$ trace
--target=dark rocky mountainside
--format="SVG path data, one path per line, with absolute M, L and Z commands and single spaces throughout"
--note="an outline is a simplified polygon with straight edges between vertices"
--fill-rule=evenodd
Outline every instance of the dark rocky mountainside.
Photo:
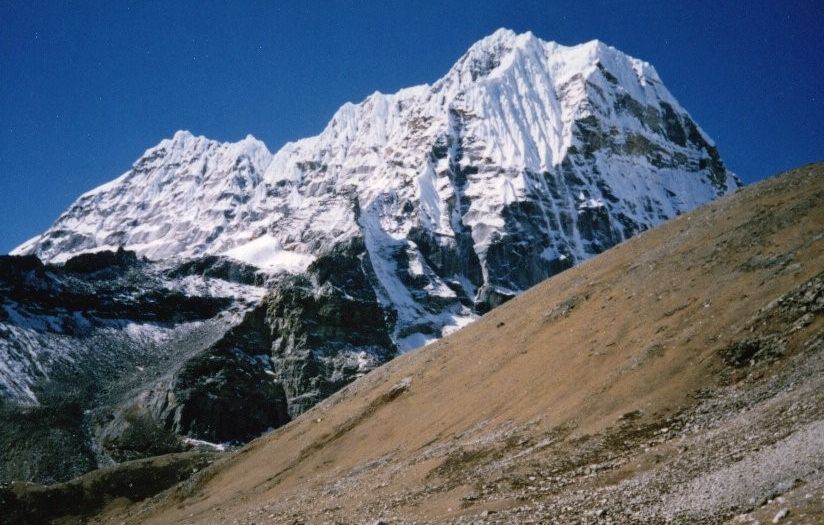
M 271 360 L 259 357 L 269 349 L 247 344 L 244 323 L 254 316 L 264 289 L 191 275 L 192 263 L 169 267 L 139 259 L 133 252 L 121 251 L 78 255 L 62 265 L 44 265 L 35 257 L 0 256 L 0 345 L 6 357 L 0 372 L 0 421 L 0 480 L 61 481 L 110 463 L 188 449 L 183 436 L 220 442 L 244 441 L 289 420 L 283 389 L 273 382 Z M 249 270 L 233 262 L 232 275 L 246 275 Z M 225 276 L 226 261 L 219 261 L 216 272 Z M 215 265 L 206 265 L 203 274 L 213 270 Z
M 250 266 L 222 257 L 207 257 L 176 263 L 154 263 L 125 250 L 78 255 L 60 265 L 43 264 L 34 256 L 0 256 L 0 336 L 7 357 L 0 408 L 0 480 L 63 481 L 97 467 L 191 448 L 193 439 L 215 444 L 244 442 L 281 425 L 361 375 L 393 357 L 397 351 L 390 336 L 392 312 L 382 307 L 368 283 L 372 270 L 359 242 L 353 242 L 315 260 L 303 275 L 283 275 L 275 280 Z M 38 344 L 37 353 L 28 350 Z

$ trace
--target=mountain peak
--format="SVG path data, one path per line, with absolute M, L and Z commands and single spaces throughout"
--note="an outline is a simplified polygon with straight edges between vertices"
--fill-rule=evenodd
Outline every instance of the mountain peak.
M 505 57 L 516 48 L 532 40 L 537 40 L 531 32 L 518 34 L 509 29 L 501 28 L 472 45 L 453 67 L 449 74 L 457 74 L 462 77 L 468 77 L 473 82 L 486 76 L 503 62 Z
M 615 70 L 637 71 L 633 76 L 640 78 L 646 73 L 654 81 L 660 82 L 651 66 L 647 63 L 633 58 L 597 39 L 571 46 L 566 46 L 553 41 L 544 41 L 531 32 L 517 33 L 509 29 L 501 28 L 472 45 L 441 80 L 436 83 L 436 87 L 457 86 L 459 90 L 489 78 L 497 78 L 512 69 L 533 74 L 544 71 L 561 80 L 579 74 L 587 76 L 598 69 L 598 63 L 605 62 Z M 633 80 L 626 75 L 622 80 Z
M 507 44 L 511 46 L 518 37 L 520 35 L 511 29 L 501 27 L 492 33 L 482 38 L 471 45 L 466 53 L 470 53 L 477 49 L 482 49 L 501 44 Z
M 177 141 L 181 141 L 188 140 L 194 138 L 194 135 L 190 131 L 181 129 L 175 132 L 171 140 Z

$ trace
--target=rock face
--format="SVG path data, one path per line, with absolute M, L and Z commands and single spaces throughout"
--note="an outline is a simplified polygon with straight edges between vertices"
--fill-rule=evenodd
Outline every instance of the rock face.
M 238 143 L 221 143 L 181 131 L 149 150 L 122 176 L 81 196 L 49 229 L 12 252 L 21 257 L 0 259 L 0 396 L 36 407 L 44 384 L 67 385 L 55 371 L 86 378 L 93 394 L 83 390 L 79 427 L 94 437 L 80 462 L 129 459 L 178 444 L 141 439 L 152 429 L 209 441 L 245 441 L 294 417 L 347 383 L 396 355 L 444 336 L 538 282 L 667 219 L 736 189 L 741 182 L 725 168 L 712 142 L 670 94 L 652 66 L 597 41 L 569 47 L 501 29 L 472 46 L 439 81 L 389 94 L 374 93 L 358 104 L 344 104 L 319 135 L 288 144 L 273 154 L 251 135 Z
M 60 266 L 43 264 L 35 257 L 0 256 L 0 438 L 0 481 L 18 479 L 51 482 L 62 481 L 102 465 L 187 449 L 181 435 L 216 442 L 245 441 L 289 420 L 284 389 L 272 380 L 271 341 L 262 339 L 265 309 L 258 305 L 266 289 L 213 278 L 205 278 L 192 272 L 192 261 L 180 266 L 140 261 L 133 251 L 80 254 Z M 204 273 L 219 267 L 228 276 L 246 275 L 231 261 L 216 260 L 204 266 Z
M 272 338 L 271 352 L 276 378 L 285 388 L 289 401 L 289 409 L 293 416 L 301 413 L 357 377 L 394 356 L 396 348 L 390 336 L 392 311 L 382 306 L 371 285 L 375 277 L 361 241 L 338 244 L 335 250 L 320 257 L 309 267 L 305 275 L 288 277 L 281 280 L 264 300 L 266 319 Z
M 130 426 L 129 418 L 137 414 L 157 422 L 178 434 L 215 443 L 234 442 L 245 442 L 270 429 L 279 427 L 289 421 L 286 395 L 281 384 L 273 381 L 274 373 L 270 355 L 271 341 L 265 319 L 265 308 L 257 307 L 246 314 L 241 322 L 227 331 L 220 339 L 184 362 L 170 374 L 164 375 L 135 398 L 128 399 L 118 412 L 124 415 L 108 423 L 103 423 L 103 435 L 119 435 Z

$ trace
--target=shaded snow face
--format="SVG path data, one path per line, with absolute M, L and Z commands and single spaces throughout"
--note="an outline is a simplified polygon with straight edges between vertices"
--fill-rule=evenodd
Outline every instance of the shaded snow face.
M 33 253 L 48 261 L 95 249 L 123 246 L 153 259 L 222 254 L 274 271 L 301 273 L 317 257 L 354 238 L 362 238 L 374 292 L 385 307 L 395 312 L 394 340 L 402 350 L 429 341 L 535 283 L 652 226 L 737 188 L 741 184 L 724 166 L 714 146 L 665 87 L 652 66 L 597 41 L 569 47 L 501 29 L 472 46 L 441 80 L 388 95 L 375 92 L 359 104 L 344 104 L 320 135 L 288 144 L 274 154 L 252 137 L 230 145 L 181 132 L 146 152 L 125 175 L 80 197 L 49 230 L 16 249 L 14 253 Z

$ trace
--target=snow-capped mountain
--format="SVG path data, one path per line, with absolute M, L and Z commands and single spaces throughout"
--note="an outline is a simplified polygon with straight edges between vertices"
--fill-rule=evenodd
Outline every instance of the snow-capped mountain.
M 147 151 L 126 174 L 80 197 L 47 231 L 13 251 L 55 261 L 84 251 L 123 247 L 154 259 L 224 253 L 264 267 L 300 272 L 317 256 L 344 240 L 362 236 L 376 279 L 374 288 L 383 303 L 398 312 L 396 338 L 402 347 L 411 347 L 472 315 L 473 307 L 483 309 L 646 228 L 706 202 L 740 185 L 724 167 L 713 144 L 664 86 L 653 67 L 598 41 L 568 47 L 504 29 L 474 44 L 441 80 L 388 95 L 375 92 L 362 102 L 341 107 L 320 135 L 289 144 L 273 155 L 264 144 L 252 137 L 227 145 L 182 131 Z M 424 318 L 433 329 L 428 336 L 415 329 Z
M 181 131 L 150 149 L 122 176 L 81 196 L 48 230 L 12 251 L 16 255 L 33 255 L 55 264 L 82 253 L 124 248 L 149 259 L 189 265 L 201 273 L 230 259 L 255 266 L 274 276 L 256 317 L 244 318 L 241 340 L 255 340 L 254 355 L 271 355 L 264 369 L 284 388 L 291 414 L 299 413 L 361 373 L 403 351 L 436 339 L 538 282 L 667 219 L 735 190 L 742 183 L 726 169 L 713 143 L 671 95 L 652 66 L 595 40 L 570 47 L 502 29 L 474 44 L 439 81 L 390 94 L 374 93 L 358 104 L 345 103 L 319 135 L 284 145 L 276 154 L 250 135 L 238 143 L 222 143 Z M 154 388 L 158 399 L 140 402 L 162 406 L 163 388 Z

